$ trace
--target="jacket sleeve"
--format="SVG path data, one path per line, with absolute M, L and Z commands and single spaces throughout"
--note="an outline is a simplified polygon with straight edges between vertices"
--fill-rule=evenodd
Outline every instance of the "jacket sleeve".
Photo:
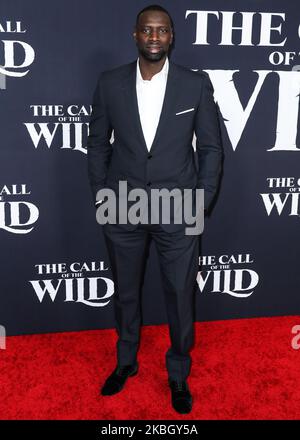
M 88 176 L 93 196 L 95 202 L 97 192 L 105 186 L 108 168 L 112 153 L 112 147 L 110 141 L 112 130 L 104 99 L 102 73 L 98 80 L 96 88 L 93 96 L 92 111 L 89 126 L 89 133 L 87 141 L 87 154 Z
M 213 94 L 214 90 L 208 74 L 202 71 L 203 77 L 201 96 L 199 105 L 196 116 L 195 123 L 196 147 L 196 152 L 198 159 L 198 188 L 204 189 L 204 207 L 206 211 L 210 208 L 213 199 L 216 194 L 221 173 L 223 153 L 221 134 L 219 120 L 217 105 L 214 100 Z

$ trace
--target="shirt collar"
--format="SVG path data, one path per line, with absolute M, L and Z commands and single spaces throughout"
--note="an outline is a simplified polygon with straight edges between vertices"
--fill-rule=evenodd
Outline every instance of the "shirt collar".
M 169 68 L 169 61 L 167 56 L 165 62 L 165 63 L 160 71 L 152 77 L 150 81 L 149 80 L 145 80 L 143 79 L 140 71 L 139 62 L 139 57 L 137 60 L 137 80 L 140 82 L 149 83 L 153 81 L 154 80 L 160 80 L 165 79 L 166 81 L 167 77 Z

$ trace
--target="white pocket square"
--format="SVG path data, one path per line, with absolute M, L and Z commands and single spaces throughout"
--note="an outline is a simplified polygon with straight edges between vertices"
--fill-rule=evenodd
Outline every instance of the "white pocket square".
M 175 114 L 178 115 L 193 111 L 194 109 L 195 108 L 191 108 L 177 113 Z

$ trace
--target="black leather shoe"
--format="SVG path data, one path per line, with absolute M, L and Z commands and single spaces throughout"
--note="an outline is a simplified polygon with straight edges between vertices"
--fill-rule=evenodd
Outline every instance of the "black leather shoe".
M 169 385 L 171 389 L 172 399 L 172 403 L 173 407 L 177 412 L 182 414 L 186 414 L 190 412 L 192 408 L 192 396 L 189 389 L 188 385 L 186 381 L 172 380 L 169 379 Z
M 138 371 L 138 364 L 134 364 L 136 365 L 117 366 L 113 372 L 106 380 L 101 390 L 101 395 L 112 395 L 117 393 L 121 391 L 128 377 L 136 375 Z

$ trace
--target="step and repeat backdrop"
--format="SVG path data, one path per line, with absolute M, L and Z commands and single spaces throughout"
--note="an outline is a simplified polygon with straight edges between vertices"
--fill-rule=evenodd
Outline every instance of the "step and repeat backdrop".
M 114 285 L 101 228 L 96 221 L 94 204 L 88 180 L 86 147 L 93 92 L 100 72 L 136 60 L 137 51 L 132 34 L 137 13 L 151 2 L 132 0 L 43 0 L 2 0 L 0 6 L 0 244 L 0 323 L 9 335 L 107 328 L 114 328 L 113 294 Z M 220 190 L 213 210 L 206 220 L 202 239 L 196 299 L 196 320 L 208 320 L 300 314 L 300 144 L 299 133 L 300 53 L 300 18 L 297 2 L 270 0 L 201 0 L 172 0 L 159 3 L 171 13 L 175 27 L 175 45 L 170 55 L 170 60 L 194 70 L 206 70 L 214 87 L 214 96 L 219 106 L 224 150 L 224 167 Z M 142 295 L 143 324 L 167 323 L 164 298 L 155 247 L 151 247 Z

